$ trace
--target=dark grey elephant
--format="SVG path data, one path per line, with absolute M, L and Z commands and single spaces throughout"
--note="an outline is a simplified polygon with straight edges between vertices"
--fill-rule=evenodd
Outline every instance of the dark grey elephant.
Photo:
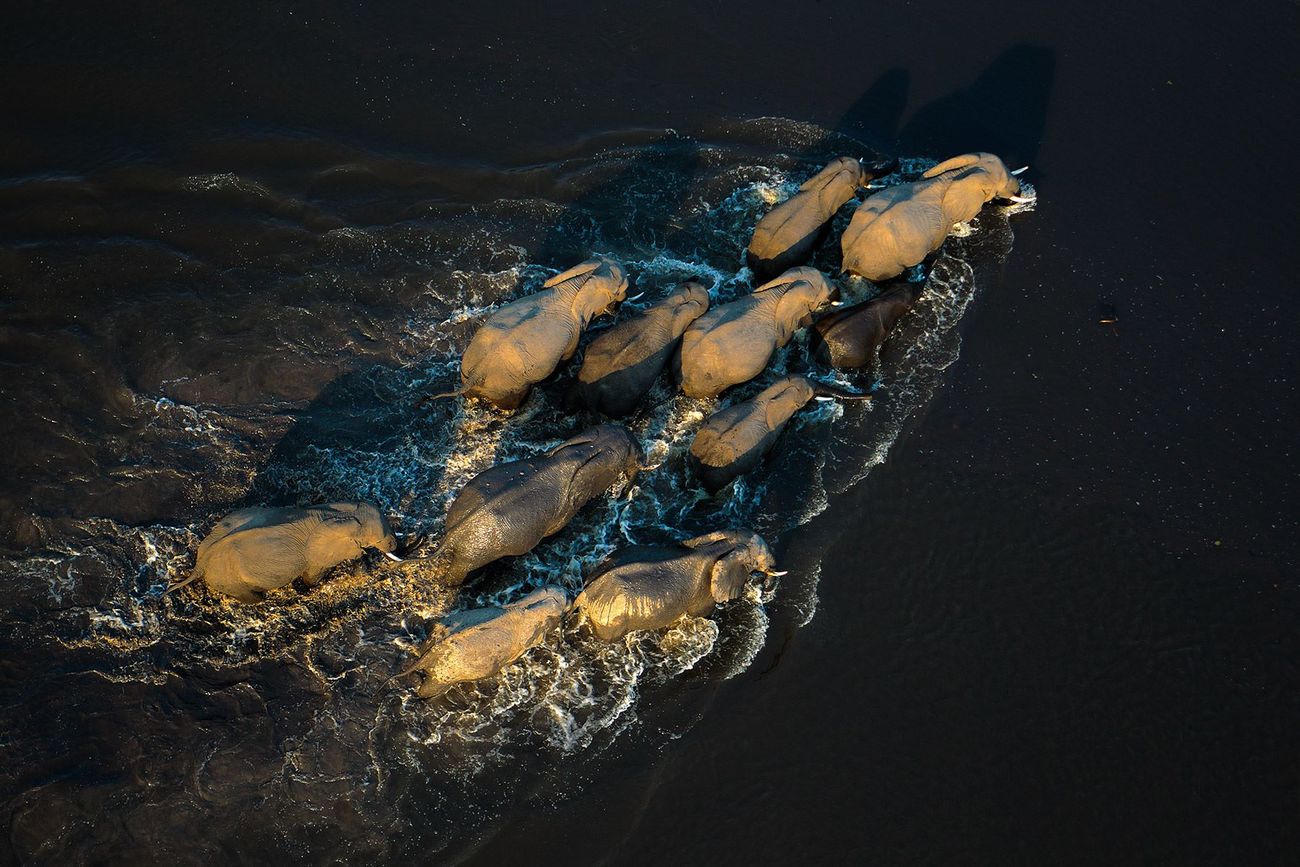
M 815 322 L 809 341 L 815 357 L 823 363 L 839 369 L 861 368 L 872 364 L 876 358 L 880 347 L 901 318 L 911 310 L 926 284 L 900 281 L 872 300 L 835 311 Z
M 986 203 L 996 198 L 1020 202 L 1031 200 L 1019 196 L 1020 183 L 998 157 L 987 153 L 971 153 L 947 160 L 926 171 L 918 181 L 889 187 L 867 198 L 857 209 L 841 240 L 844 271 L 877 281 L 891 278 L 920 263 L 932 252 L 939 248 L 955 224 L 973 218 Z
M 889 174 L 897 168 L 897 159 L 867 164 L 849 157 L 838 157 L 803 184 L 796 193 L 767 213 L 756 225 L 746 257 L 756 283 L 765 283 L 788 269 L 806 263 L 826 236 L 832 219 L 840 208 L 855 197 L 858 190 L 875 178 Z
M 261 602 L 266 591 L 286 586 L 299 577 L 309 585 L 315 585 L 327 571 L 341 563 L 359 558 L 367 547 L 391 554 L 398 547 L 396 538 L 387 521 L 375 506 L 365 503 L 334 503 L 304 508 L 245 508 L 223 517 L 199 546 L 194 570 L 187 579 L 170 587 L 168 593 L 201 578 L 210 589 L 246 603 Z
M 811 267 L 797 267 L 789 270 L 776 279 L 757 288 L 749 295 L 715 307 L 695 321 L 685 332 L 676 362 L 676 374 L 684 392 L 691 397 L 713 397 L 732 386 L 753 379 L 765 369 L 775 351 L 788 343 L 797 330 L 810 324 L 814 311 L 834 301 L 840 292 L 822 273 Z
M 814 397 L 829 399 L 868 400 L 872 395 L 851 392 L 821 383 L 814 383 L 801 376 L 791 375 L 780 379 L 751 399 L 716 412 L 707 419 L 694 438 L 690 451 L 692 468 L 707 490 L 714 494 L 736 478 L 755 469 L 771 449 L 790 419 Z
M 624 299 L 629 284 L 623 267 L 612 259 L 596 256 L 548 280 L 541 291 L 508 304 L 491 314 L 475 334 L 461 360 L 462 389 L 432 398 L 460 395 L 482 399 L 501 409 L 515 410 L 527 397 L 533 386 L 549 377 L 562 362 L 574 356 L 582 333 L 595 316 L 602 314 Z
M 456 612 L 442 619 L 419 652 L 419 656 L 398 678 L 419 671 L 424 675 L 416 694 L 423 698 L 433 698 L 441 695 L 456 684 L 490 677 L 542 642 L 547 634 L 561 623 L 567 607 L 567 596 L 561 589 L 547 586 L 536 590 L 519 600 L 501 607 L 493 606 Z
M 684 615 L 701 616 L 711 611 L 715 604 L 739 598 L 752 574 L 759 573 L 771 578 L 786 574 L 773 571 L 775 561 L 763 539 L 747 530 L 728 530 L 708 534 L 668 546 L 636 546 L 616 552 L 596 567 L 574 605 L 601 639 L 613 641 L 632 631 L 658 629 L 669 625 Z
M 709 309 L 708 289 L 695 277 L 681 284 L 675 291 L 643 313 L 616 325 L 598 336 L 586 349 L 583 365 L 571 393 L 571 399 L 607 416 L 618 417 L 630 413 L 659 376 L 687 327 Z
M 443 537 L 433 555 L 407 563 L 433 563 L 438 581 L 451 585 L 460 585 L 470 573 L 503 557 L 523 555 L 534 548 L 542 539 L 562 530 L 584 505 L 622 480 L 632 480 L 640 469 L 643 457 L 640 445 L 627 429 L 618 425 L 600 425 L 591 428 L 557 446 L 543 456 L 498 464 L 474 477 L 457 495 L 448 510 Z

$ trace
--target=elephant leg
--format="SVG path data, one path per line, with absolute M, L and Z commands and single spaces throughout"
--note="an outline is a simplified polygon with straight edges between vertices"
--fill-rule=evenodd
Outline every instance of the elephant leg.
M 223 587 L 221 591 L 243 603 L 252 604 L 261 603 L 264 599 L 265 592 L 240 584 Z
M 329 569 L 308 569 L 301 577 L 305 584 L 310 587 L 316 586 L 321 580 Z

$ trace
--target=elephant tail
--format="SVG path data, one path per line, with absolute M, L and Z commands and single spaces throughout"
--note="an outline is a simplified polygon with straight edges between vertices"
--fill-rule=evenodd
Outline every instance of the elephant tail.
M 427 403 L 441 399 L 451 397 L 458 397 L 464 394 L 466 390 L 465 387 L 451 391 L 434 395 L 426 395 L 417 400 L 414 406 L 418 408 Z
M 169 585 L 165 590 L 163 595 L 167 595 L 184 587 L 202 577 L 203 572 L 200 568 L 196 566 L 189 576 L 183 580 Z

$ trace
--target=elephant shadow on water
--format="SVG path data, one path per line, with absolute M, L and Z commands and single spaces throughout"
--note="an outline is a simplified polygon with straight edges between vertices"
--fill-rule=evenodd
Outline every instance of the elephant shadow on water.
M 1030 164 L 1039 180 L 1045 176 L 1034 167 L 1045 130 L 1047 113 L 1051 102 L 1056 64 L 1056 50 L 1018 42 L 1000 53 L 968 87 L 931 101 L 907 115 L 911 79 L 908 70 L 897 67 L 884 72 L 842 116 L 835 130 L 898 155 L 926 155 L 941 161 L 957 154 L 978 151 L 997 153 L 1008 165 Z

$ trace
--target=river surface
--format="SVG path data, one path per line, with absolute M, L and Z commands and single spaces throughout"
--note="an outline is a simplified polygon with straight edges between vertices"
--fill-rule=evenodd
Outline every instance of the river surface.
M 662 4 L 630 11 L 568 3 L 437 9 L 427 4 L 22 10 L 0 36 L 0 107 L 0 432 L 9 455 L 0 485 L 0 863 L 745 864 L 822 863 L 1287 863 L 1300 854 L 1300 561 L 1296 544 L 1294 243 L 1300 10 L 1285 2 L 1242 4 L 1230 17 L 1211 4 L 869 7 L 832 0 L 803 9 L 773 3 Z M 926 291 L 870 372 L 819 377 L 876 393 L 870 405 L 819 404 L 799 416 L 763 468 L 714 500 L 700 493 L 683 461 L 693 433 L 719 402 L 687 399 L 660 383 L 628 423 L 659 469 L 599 500 L 528 556 L 496 564 L 456 596 L 372 555 L 254 608 L 223 603 L 196 588 L 165 596 L 216 519 L 237 507 L 369 499 L 410 531 L 438 536 L 446 506 L 465 481 L 495 462 L 538 454 L 596 420 L 562 409 L 571 365 L 511 417 L 448 400 L 417 409 L 417 396 L 455 384 L 458 357 L 483 314 L 596 252 L 624 262 L 644 306 L 695 274 L 718 302 L 750 290 L 742 255 L 755 221 L 834 155 L 902 157 L 894 184 L 964 150 L 992 150 L 1027 172 L 1037 205 L 988 208 L 952 236 L 929 271 Z M 729 525 L 760 531 L 789 575 L 706 617 L 606 645 L 567 627 L 496 677 L 424 703 L 391 676 L 452 607 L 507 601 L 545 583 L 580 589 L 583 570 L 622 545 L 665 542 Z M 773 372 L 815 371 L 800 338 L 776 356 Z M 839 280 L 850 301 L 877 291 L 866 281 Z M 837 272 L 838 245 L 828 242 L 814 264 Z

